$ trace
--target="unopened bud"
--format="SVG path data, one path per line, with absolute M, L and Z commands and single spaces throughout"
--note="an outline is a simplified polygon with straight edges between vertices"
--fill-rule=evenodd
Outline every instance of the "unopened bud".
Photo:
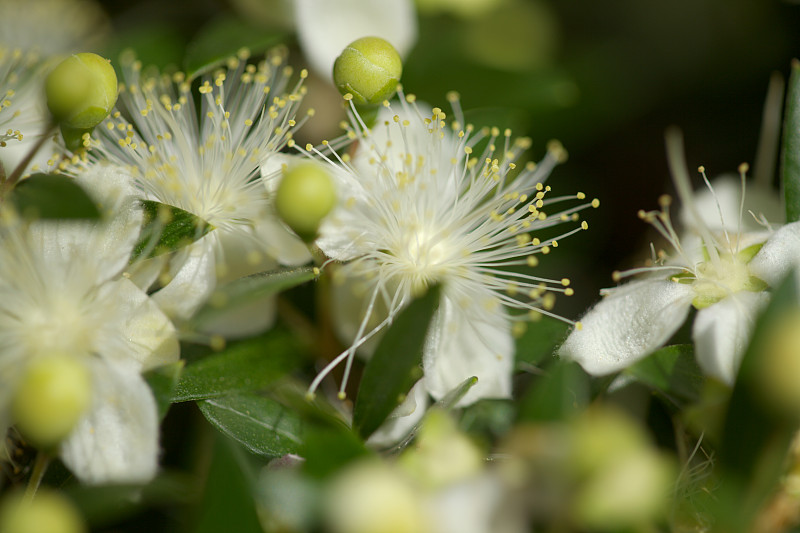
M 80 53 L 68 57 L 52 70 L 47 77 L 45 85 L 48 107 L 58 122 L 71 128 L 80 129 L 92 128 L 101 122 L 115 105 L 118 93 L 116 73 L 109 61 L 94 53 Z
M 393 96 L 402 74 L 402 61 L 398 53 L 390 43 L 378 37 L 364 37 L 353 42 L 345 48 L 334 64 L 333 71 L 334 81 L 341 94 L 352 94 L 354 103 L 362 105 L 377 105 Z
M 425 525 L 423 504 L 415 488 L 395 469 L 382 463 L 369 461 L 355 464 L 344 470 L 329 486 L 324 506 L 326 518 L 331 530 L 336 533 L 422 533 L 429 530 Z
M 45 489 L 40 489 L 32 500 L 25 500 L 21 494 L 16 494 L 7 498 L 0 507 L 0 533 L 84 533 L 86 529 L 81 517 L 71 503 L 59 494 Z
M 15 392 L 12 402 L 12 412 L 14 420 L 21 433 L 35 445 L 42 448 L 52 448 L 70 433 L 89 405 L 91 396 L 91 381 L 87 368 L 76 359 L 65 355 L 53 355 L 39 358 L 29 364 Z
M 316 236 L 319 225 L 325 216 L 332 210 L 336 203 L 336 191 L 330 175 L 324 167 L 317 163 L 305 162 L 291 167 L 285 171 L 276 192 L 275 205 L 278 214 L 283 221 L 303 239 L 311 242 Z

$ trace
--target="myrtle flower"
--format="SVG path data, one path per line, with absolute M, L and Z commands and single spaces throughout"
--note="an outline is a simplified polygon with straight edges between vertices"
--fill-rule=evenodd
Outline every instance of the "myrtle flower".
M 154 476 L 157 467 L 159 422 L 154 397 L 140 372 L 178 360 L 178 346 L 174 327 L 147 295 L 122 275 L 139 234 L 143 215 L 124 176 L 99 167 L 78 179 L 102 205 L 107 216 L 105 222 L 55 221 L 22 222 L 5 207 L 0 229 L 0 422 L 3 432 L 11 422 L 10 405 L 26 369 L 43 359 L 57 354 L 75 362 L 87 370 L 91 386 L 89 407 L 60 446 L 60 457 L 79 479 L 88 483 L 124 482 L 145 482 Z
M 402 57 L 406 56 L 415 42 L 417 34 L 417 20 L 413 1 L 409 0 L 294 0 L 293 5 L 299 41 L 312 69 L 322 77 L 332 80 L 332 70 L 335 59 L 348 44 L 357 39 L 367 36 L 381 37 L 392 44 Z
M 670 197 L 661 197 L 661 210 L 639 213 L 640 218 L 652 224 L 674 249 L 674 254 L 654 253 L 653 265 L 614 274 L 616 280 L 635 274 L 646 274 L 641 278 L 602 292 L 605 297 L 581 319 L 582 329 L 573 331 L 559 351 L 562 356 L 576 360 L 590 374 L 601 375 L 620 370 L 664 345 L 683 323 L 692 307 L 698 310 L 693 326 L 693 337 L 697 359 L 705 373 L 729 384 L 734 382 L 738 367 L 750 337 L 755 319 L 768 300 L 768 284 L 775 284 L 794 262 L 791 245 L 769 243 L 776 235 L 766 226 L 755 232 L 742 232 L 742 207 L 735 223 L 725 219 L 726 212 L 716 198 L 711 206 L 699 204 L 692 191 L 684 160 L 680 137 L 670 133 L 667 140 L 670 166 L 679 195 L 688 214 L 684 218 L 691 223 L 685 236 L 680 238 L 674 228 L 669 213 Z M 740 166 L 742 188 L 747 165 Z M 714 232 L 705 221 L 718 220 Z M 792 237 L 797 228 L 778 234 Z M 743 192 L 738 197 L 743 205 Z
M 292 70 L 285 65 L 285 51 L 273 50 L 268 58 L 257 64 L 247 64 L 248 51 L 242 50 L 237 58 L 228 59 L 227 69 L 220 69 L 199 85 L 200 111 L 195 106 L 191 80 L 183 74 L 141 76 L 141 64 L 129 55 L 122 62 L 124 79 L 118 104 L 132 118 L 130 123 L 118 111 L 96 129 L 98 140 L 92 147 L 93 157 L 119 166 L 129 172 L 143 197 L 181 208 L 207 221 L 214 229 L 193 244 L 183 249 L 172 260 L 166 285 L 153 296 L 170 315 L 182 319 L 189 318 L 206 299 L 218 281 L 222 282 L 275 267 L 277 261 L 297 265 L 310 259 L 301 241 L 285 230 L 274 215 L 269 196 L 262 183 L 259 169 L 291 139 L 297 108 L 305 92 L 302 82 L 306 75 L 304 70 L 295 86 L 288 88 Z M 266 302 L 256 310 L 247 310 L 247 317 L 237 317 L 221 327 L 229 334 L 245 334 L 264 327 L 270 322 L 273 314 L 270 302 Z
M 549 279 L 535 276 L 525 269 L 537 265 L 539 254 L 548 254 L 563 238 L 588 227 L 586 222 L 577 223 L 579 210 L 600 204 L 596 199 L 552 214 L 549 207 L 567 200 L 586 198 L 583 194 L 550 198 L 550 187 L 543 184 L 554 166 L 567 155 L 559 143 L 552 143 L 541 163 L 518 167 L 515 161 L 530 144 L 528 139 L 511 140 L 511 132 L 488 129 L 475 132 L 471 126 L 464 126 L 456 94 L 449 95 L 457 120 L 449 126 L 444 112 L 436 107 L 427 115 L 409 94 L 398 115 L 387 105 L 386 116 L 372 131 L 366 128 L 351 105 L 352 116 L 348 136 L 359 143 L 353 160 L 338 154 L 328 142 L 321 149 L 305 148 L 327 160 L 338 183 L 341 203 L 322 224 L 317 245 L 330 259 L 342 262 L 333 280 L 360 284 L 364 297 L 358 324 L 350 323 L 353 345 L 328 365 L 311 384 L 312 393 L 332 367 L 347 359 L 340 396 L 343 392 L 354 351 L 389 324 L 410 299 L 431 284 L 441 283 L 444 294 L 426 340 L 423 359 L 425 389 L 439 400 L 466 379 L 477 375 L 479 381 L 460 402 L 464 405 L 485 397 L 510 397 L 513 360 L 512 323 L 551 313 L 556 293 L 572 294 L 568 279 Z M 559 235 L 551 231 L 545 239 L 542 231 L 566 222 L 576 226 Z M 351 312 L 334 312 L 336 320 L 353 320 Z M 487 145 L 478 152 L 477 144 L 483 142 Z

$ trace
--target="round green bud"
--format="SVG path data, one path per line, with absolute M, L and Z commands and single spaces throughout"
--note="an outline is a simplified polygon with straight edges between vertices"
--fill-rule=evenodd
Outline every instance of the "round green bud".
M 276 192 L 275 205 L 279 217 L 304 240 L 311 241 L 316 237 L 318 228 L 323 218 L 332 210 L 336 203 L 336 191 L 332 180 L 327 170 L 318 163 L 305 162 L 284 170 L 283 176 Z
M 0 533 L 83 533 L 87 530 L 80 515 L 71 503 L 58 493 L 43 488 L 38 491 L 32 500 L 28 501 L 23 498 L 22 494 L 16 494 L 6 499 L 0 507 Z
M 402 61 L 398 53 L 392 45 L 383 39 L 376 37 L 364 37 L 353 42 L 346 47 L 334 63 L 333 72 L 334 81 L 341 94 L 352 94 L 354 103 L 362 105 L 377 105 L 393 96 L 402 74 Z
M 91 397 L 91 381 L 88 369 L 75 358 L 60 354 L 38 358 L 29 364 L 14 394 L 12 401 L 12 414 L 14 421 L 21 433 L 37 447 L 48 449 L 55 446 L 70 433 L 89 405 Z
M 104 119 L 115 105 L 118 93 L 117 80 L 114 69 L 109 61 L 94 53 L 80 53 L 69 57 L 56 66 L 46 78 L 45 87 L 48 107 L 57 121 L 72 128 L 84 129 L 94 127 Z

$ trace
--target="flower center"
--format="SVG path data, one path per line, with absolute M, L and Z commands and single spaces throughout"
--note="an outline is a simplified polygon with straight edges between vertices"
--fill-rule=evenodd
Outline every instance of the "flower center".
M 718 261 L 707 261 L 698 265 L 695 269 L 694 278 L 690 277 L 684 278 L 691 283 L 696 295 L 692 304 L 698 309 L 702 309 L 716 303 L 731 294 L 743 291 L 759 292 L 766 288 L 766 283 L 750 274 L 748 264 L 753 255 L 749 249 L 738 254 L 720 253 Z

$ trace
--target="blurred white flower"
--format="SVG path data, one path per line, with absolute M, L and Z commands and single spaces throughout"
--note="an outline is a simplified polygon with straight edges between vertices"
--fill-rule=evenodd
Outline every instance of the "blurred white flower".
M 295 86 L 289 87 L 291 69 L 285 65 L 285 51 L 276 49 L 260 64 L 248 64 L 246 51 L 228 61 L 227 68 L 218 70 L 199 85 L 200 113 L 196 107 L 190 80 L 181 73 L 170 76 L 140 76 L 141 64 L 130 56 L 123 61 L 124 79 L 118 105 L 132 116 L 132 124 L 116 112 L 95 130 L 99 141 L 92 149 L 92 156 L 127 169 L 145 198 L 181 208 L 209 222 L 214 229 L 194 243 L 178 252 L 170 263 L 170 274 L 164 286 L 153 297 L 172 316 L 186 320 L 206 301 L 216 284 L 275 267 L 277 263 L 300 264 L 310 259 L 307 248 L 278 221 L 260 173 L 260 166 L 280 150 L 292 136 L 297 108 L 305 92 L 302 81 L 305 77 L 304 70 Z M 271 298 L 217 326 L 221 334 L 242 335 L 262 329 L 272 322 L 274 311 Z
M 391 43 L 404 59 L 416 41 L 417 33 L 416 11 L 412 0 L 294 0 L 295 22 L 301 46 L 312 69 L 318 74 L 331 81 L 333 64 L 336 58 L 348 44 L 357 39 L 368 36 L 380 37 Z
M 91 379 L 91 400 L 88 410 L 60 447 L 61 458 L 79 479 L 88 483 L 124 482 L 146 482 L 155 475 L 158 455 L 158 415 L 152 392 L 141 376 L 141 371 L 178 360 L 178 344 L 172 324 L 153 302 L 129 280 L 122 276 L 139 235 L 142 213 L 124 176 L 99 167 L 77 178 L 102 204 L 108 216 L 105 222 L 67 221 L 39 221 L 29 224 L 21 223 L 12 212 L 4 209 L 0 235 L 0 426 L 5 429 L 10 423 L 8 407 L 23 374 L 32 362 L 57 354 L 71 358 L 85 366 Z
M 789 244 L 769 242 L 782 235 L 796 235 L 799 231 L 793 223 L 771 237 L 772 233 L 766 225 L 754 232 L 743 232 L 742 211 L 740 206 L 736 222 L 729 221 L 731 202 L 712 193 L 700 203 L 693 193 L 685 166 L 680 137 L 671 133 L 668 137 L 669 162 L 683 206 L 689 232 L 679 239 L 670 219 L 668 197 L 662 197 L 660 211 L 640 212 L 640 217 L 653 225 L 674 248 L 675 254 L 654 253 L 654 265 L 627 271 L 614 277 L 645 273 L 645 277 L 603 292 L 604 298 L 580 320 L 581 327 L 572 332 L 560 350 L 560 355 L 578 361 L 589 374 L 602 375 L 617 371 L 660 348 L 678 330 L 693 305 L 698 311 L 692 328 L 697 360 L 705 373 L 729 384 L 733 383 L 756 317 L 768 300 L 767 285 L 777 283 L 794 263 L 796 253 Z M 747 168 L 742 166 L 742 181 Z M 730 192 L 723 188 L 725 196 L 731 196 Z M 708 226 L 716 220 L 713 230 Z
M 584 194 L 550 198 L 550 187 L 543 184 L 553 167 L 567 155 L 558 143 L 552 143 L 541 164 L 516 167 L 515 159 L 531 144 L 526 138 L 511 142 L 511 133 L 488 128 L 476 134 L 471 126 L 464 126 L 456 96 L 451 96 L 457 121 L 450 124 L 441 108 L 423 112 L 409 95 L 398 115 L 388 107 L 373 130 L 367 130 L 355 114 L 348 136 L 359 143 L 353 160 L 328 151 L 332 144 L 324 142 L 321 150 L 305 147 L 328 160 L 338 184 L 341 203 L 323 222 L 317 244 L 331 259 L 343 262 L 334 275 L 334 283 L 354 283 L 363 296 L 358 312 L 334 312 L 335 319 L 346 323 L 354 344 L 323 370 L 312 383 L 311 392 L 334 366 L 347 359 L 341 390 L 342 395 L 355 350 L 389 324 L 403 307 L 430 284 L 442 283 L 442 302 L 434 317 L 425 343 L 423 359 L 425 389 L 438 400 L 473 375 L 480 380 L 459 403 L 464 406 L 481 398 L 509 398 L 514 350 L 512 323 L 550 313 L 556 293 L 572 294 L 568 279 L 555 280 L 534 276 L 524 270 L 537 264 L 539 254 L 549 253 L 563 238 L 589 226 L 578 222 L 578 211 L 599 202 L 588 202 L 551 214 L 549 207 L 566 200 L 583 199 Z M 547 239 L 540 232 L 568 221 L 574 227 L 560 235 L 549 231 Z M 512 316 L 508 309 L 526 312 Z M 478 154 L 477 144 L 485 143 Z

